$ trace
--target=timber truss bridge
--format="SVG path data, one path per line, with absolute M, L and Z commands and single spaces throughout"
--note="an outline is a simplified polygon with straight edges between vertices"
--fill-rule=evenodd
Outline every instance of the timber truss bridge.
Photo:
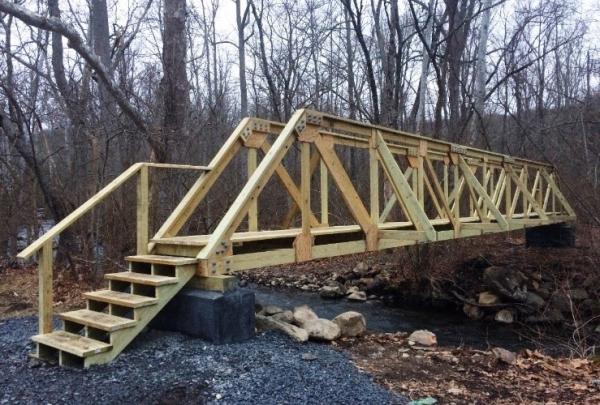
M 34 356 L 66 365 L 89 366 L 113 360 L 185 285 L 208 289 L 224 288 L 236 271 L 431 242 L 482 235 L 575 220 L 575 213 L 559 188 L 557 174 L 551 165 L 450 143 L 308 110 L 298 110 L 286 124 L 254 118 L 243 119 L 207 167 L 137 162 L 19 254 L 24 259 L 37 254 L 39 266 L 39 334 L 31 338 L 38 344 Z M 104 275 L 109 284 L 107 289 L 85 293 L 86 308 L 60 314 L 63 330 L 52 330 L 52 283 L 53 239 L 134 176 L 137 180 L 137 255 L 125 258 L 129 263 L 129 271 Z M 179 235 L 180 231 L 235 157 L 246 152 L 248 180 L 210 235 Z M 159 169 L 195 170 L 199 173 L 196 181 L 153 237 L 149 238 L 149 173 Z M 260 229 L 258 197 L 269 180 L 276 176 L 293 202 L 285 229 Z M 336 150 L 343 146 L 368 152 L 368 167 L 364 168 L 362 177 L 368 180 L 368 202 L 361 198 L 357 180 L 350 176 Z M 353 221 L 343 225 L 330 225 L 330 189 L 337 188 Z M 284 158 L 294 145 L 299 151 L 299 183 L 284 165 Z M 289 227 L 295 215 L 301 217 L 300 227 Z M 396 213 L 394 222 L 389 219 L 393 209 Z

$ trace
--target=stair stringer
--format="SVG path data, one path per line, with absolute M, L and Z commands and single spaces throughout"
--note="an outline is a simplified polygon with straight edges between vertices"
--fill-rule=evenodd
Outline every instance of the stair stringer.
M 92 365 L 108 363 L 117 357 L 131 342 L 167 304 L 192 278 L 196 272 L 196 264 L 189 264 L 191 265 L 175 266 L 177 280 L 179 281 L 175 284 L 165 285 L 156 288 L 156 296 L 158 303 L 148 306 L 134 309 L 134 314 L 137 324 L 132 327 L 113 332 L 110 335 L 112 349 L 106 352 L 84 358 L 84 367 L 86 368 Z

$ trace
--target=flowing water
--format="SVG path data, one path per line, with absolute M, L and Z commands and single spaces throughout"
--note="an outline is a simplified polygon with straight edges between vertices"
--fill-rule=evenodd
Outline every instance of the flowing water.
M 361 313 L 365 316 L 368 330 L 376 332 L 411 332 L 418 329 L 428 329 L 436 334 L 440 345 L 445 346 L 458 346 L 463 345 L 482 350 L 497 346 L 512 350 L 518 350 L 522 348 L 531 346 L 530 342 L 522 339 L 514 330 L 513 325 L 506 325 L 490 322 L 470 320 L 462 314 L 450 309 L 446 310 L 422 309 L 410 309 L 388 306 L 379 301 L 353 302 L 343 299 L 322 299 L 318 293 L 295 290 L 276 289 L 258 286 L 250 286 L 255 293 L 257 302 L 263 305 L 275 305 L 285 309 L 291 309 L 300 305 L 308 305 L 322 318 L 331 319 L 343 312 L 350 311 L 356 311 Z

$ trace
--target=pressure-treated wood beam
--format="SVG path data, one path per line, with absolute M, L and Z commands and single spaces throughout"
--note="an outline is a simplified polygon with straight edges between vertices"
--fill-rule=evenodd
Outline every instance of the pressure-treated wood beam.
M 504 217 L 493 203 L 486 191 L 474 175 L 470 167 L 466 163 L 463 157 L 459 155 L 458 160 L 459 166 L 470 189 L 471 188 L 481 196 L 485 205 L 491 211 L 493 216 L 496 220 L 500 228 L 506 230 L 510 229 L 508 223 Z M 483 214 L 479 214 L 482 221 L 485 219 L 480 216 Z M 486 220 L 487 216 L 485 216 Z
M 138 255 L 143 255 L 148 253 L 149 223 L 149 184 L 148 167 L 144 165 L 140 170 L 137 182 L 137 208 L 136 213 L 137 217 L 136 224 L 137 232 L 136 244 L 137 246 L 136 251 Z
M 250 202 L 258 196 L 276 169 L 294 141 L 296 126 L 305 114 L 305 110 L 297 110 L 288 122 L 275 141 L 272 147 L 262 160 L 259 165 L 229 208 L 213 232 L 207 244 L 200 252 L 197 257 L 198 259 L 205 260 L 214 256 L 219 248 L 219 246 L 228 245 L 228 240 L 231 235 L 236 229 L 243 217 L 247 212 Z
M 555 195 L 558 199 L 562 206 L 568 214 L 570 216 L 575 216 L 575 213 L 573 209 L 566 199 L 563 194 L 557 186 L 554 180 L 545 170 L 541 170 L 541 174 L 544 178 L 548 184 L 548 186 L 552 189 L 553 195 Z
M 511 178 L 523 196 L 524 200 L 524 213 L 527 218 L 527 203 L 531 204 L 533 208 L 538 215 L 542 219 L 548 219 L 548 217 L 534 197 L 527 188 L 527 186 L 514 172 L 511 167 L 508 167 L 507 173 Z M 527 177 L 526 173 L 524 178 Z
M 436 235 L 435 230 L 432 225 L 407 181 L 380 133 L 378 133 L 377 146 L 377 150 L 385 172 L 392 186 L 397 197 L 402 203 L 405 208 L 410 219 L 418 230 L 424 231 L 428 239 L 432 241 L 436 239 Z
M 370 215 L 359 196 L 341 162 L 334 150 L 332 142 L 327 140 L 320 134 L 314 139 L 314 144 L 326 165 L 329 172 L 332 178 L 336 184 L 350 212 L 365 234 L 367 241 L 367 250 L 376 250 L 377 232 L 377 226 L 371 223 Z

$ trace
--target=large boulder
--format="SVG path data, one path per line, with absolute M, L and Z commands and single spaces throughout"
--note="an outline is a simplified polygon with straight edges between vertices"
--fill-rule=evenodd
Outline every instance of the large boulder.
M 545 304 L 545 300 L 537 294 L 532 292 L 527 291 L 526 296 L 525 303 L 535 308 L 541 308 L 546 305 Z
M 331 321 L 326 319 L 319 318 L 317 319 L 309 320 L 302 325 L 303 329 L 308 333 L 309 338 L 317 340 L 321 340 L 330 341 L 337 339 L 341 335 L 341 331 L 339 326 L 335 323 Z
M 345 291 L 342 286 L 335 284 L 337 285 L 329 285 L 321 287 L 319 291 L 321 297 L 324 298 L 331 299 L 340 298 L 344 296 L 345 295 Z
M 315 312 L 309 307 L 305 305 L 294 308 L 293 316 L 294 318 L 294 323 L 300 326 L 302 326 L 306 323 L 310 321 L 319 319 Z
M 581 301 L 585 300 L 589 298 L 589 295 L 585 289 L 580 288 L 577 288 L 569 290 L 568 294 L 574 302 L 575 301 Z
M 282 322 L 289 323 L 293 323 L 294 319 L 293 312 L 289 310 L 285 310 L 285 311 L 272 315 L 271 318 Z
M 347 299 L 352 301 L 363 302 L 367 300 L 367 296 L 365 292 L 363 291 L 356 291 L 347 296 Z
M 502 267 L 492 266 L 485 269 L 483 275 L 483 282 L 495 292 L 495 293 L 512 301 L 523 302 L 526 300 L 526 292 L 524 288 L 524 284 L 527 279 L 521 272 Z
M 432 346 L 437 344 L 437 338 L 435 334 L 427 330 L 416 330 L 409 335 L 408 340 L 417 344 L 424 346 Z
M 333 320 L 339 327 L 341 332 L 341 336 L 352 337 L 360 335 L 366 331 L 366 321 L 364 317 L 361 313 L 354 311 L 348 311 L 336 316 Z
M 256 325 L 258 329 L 263 331 L 272 330 L 276 330 L 284 333 L 291 337 L 294 340 L 298 342 L 305 342 L 308 340 L 309 336 L 308 332 L 303 329 L 287 323 L 279 321 L 270 317 L 265 316 L 256 314 Z
M 276 314 L 281 313 L 285 310 L 277 306 L 273 305 L 266 305 L 259 311 L 260 315 L 269 316 L 275 315 Z

